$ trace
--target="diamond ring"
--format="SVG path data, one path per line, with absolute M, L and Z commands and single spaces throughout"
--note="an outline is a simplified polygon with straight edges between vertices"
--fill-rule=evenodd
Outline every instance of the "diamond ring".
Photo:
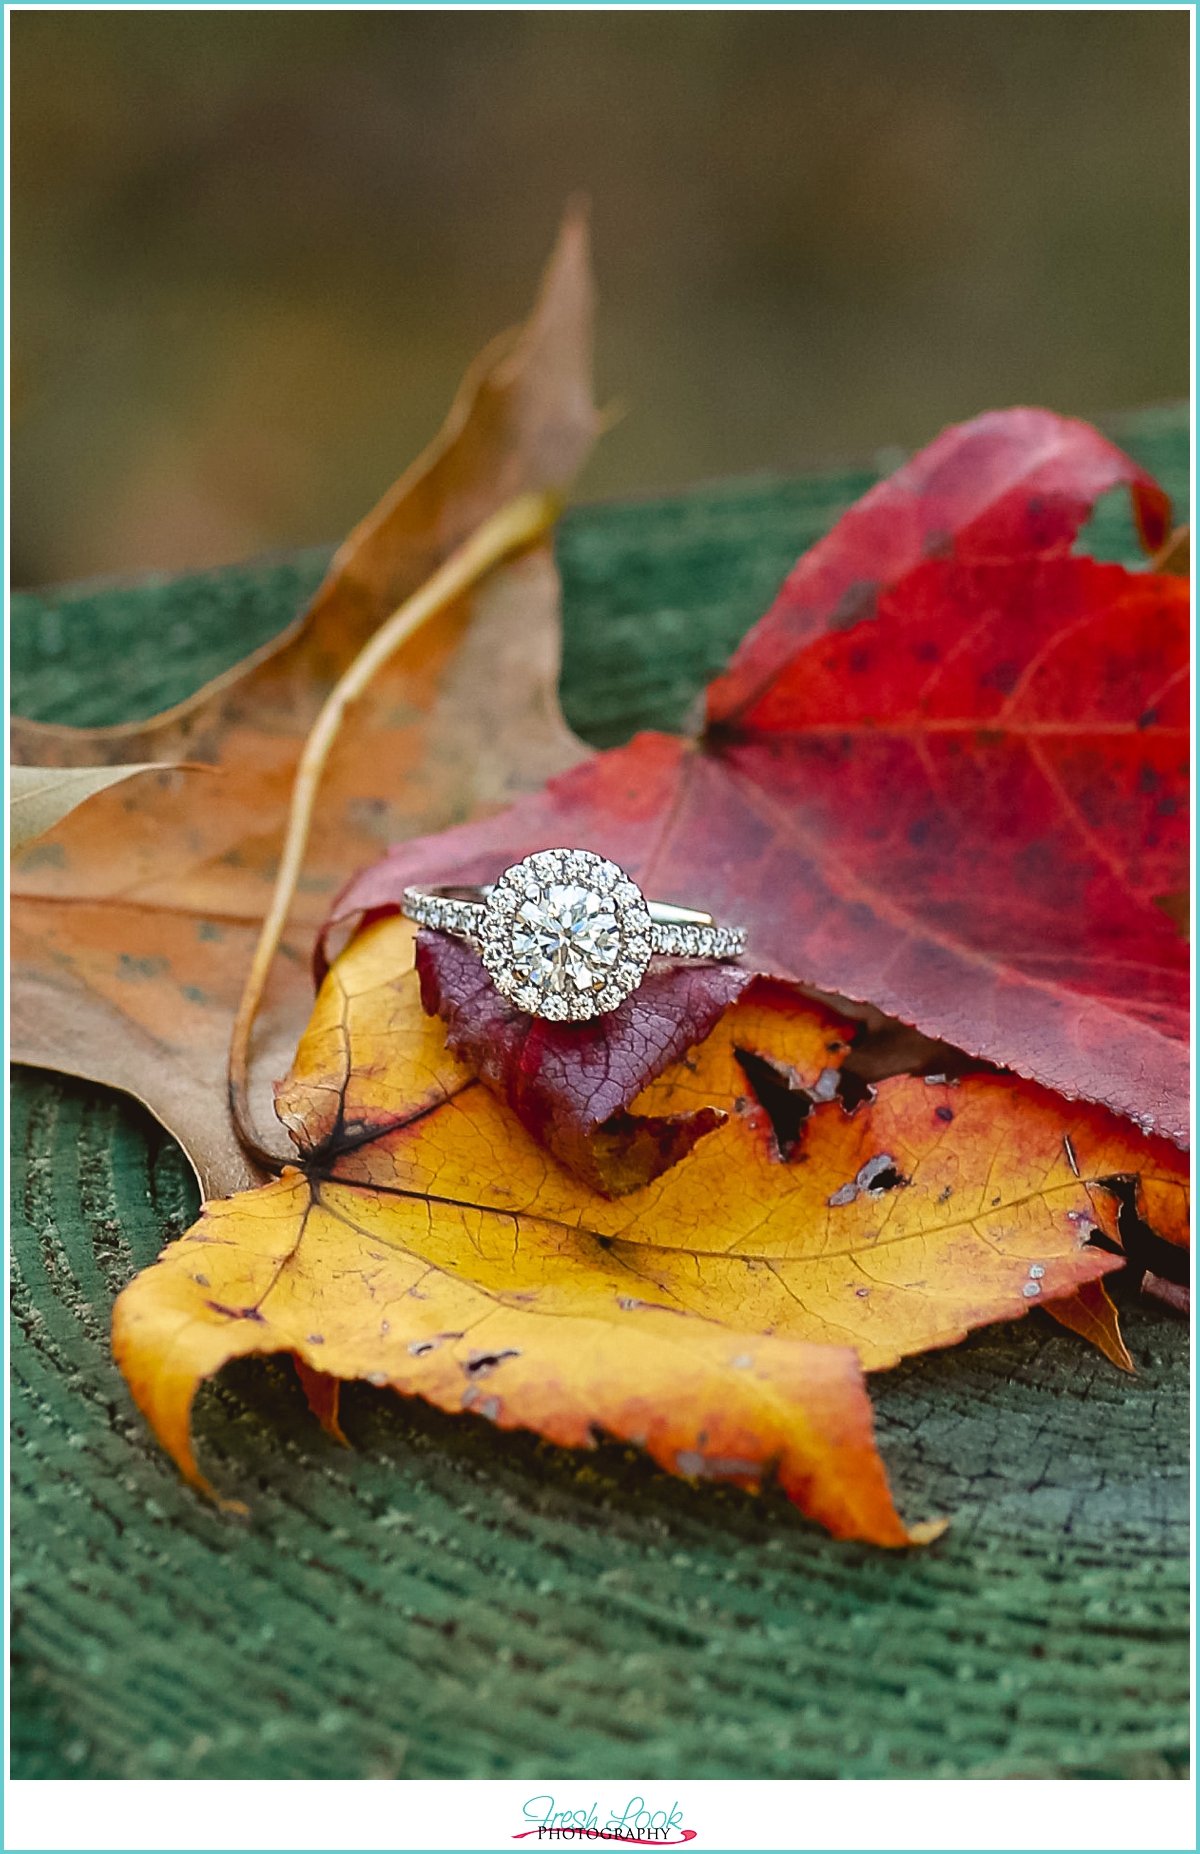
M 587 1020 L 612 1011 L 640 985 L 652 955 L 717 960 L 735 959 L 744 951 L 745 930 L 715 925 L 711 914 L 646 900 L 638 887 L 617 864 L 583 849 L 549 849 L 531 855 L 507 868 L 494 884 L 483 886 L 410 886 L 403 892 L 402 911 L 419 924 L 460 938 L 476 949 L 498 990 L 526 1013 L 552 1020 Z

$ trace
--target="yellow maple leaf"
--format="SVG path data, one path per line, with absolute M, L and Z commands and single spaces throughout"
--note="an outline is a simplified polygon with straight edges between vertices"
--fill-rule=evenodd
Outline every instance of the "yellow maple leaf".
M 358 1378 L 576 1447 L 602 1433 L 638 1443 L 670 1471 L 756 1486 L 773 1473 L 796 1504 L 837 1534 L 894 1546 L 935 1537 L 939 1521 L 907 1529 L 896 1514 L 874 1443 L 862 1371 L 959 1338 L 970 1328 L 1092 1289 L 1121 1259 L 1089 1245 L 1089 1180 L 1136 1173 L 1170 1220 L 1187 1214 L 1182 1160 L 1098 1108 L 1068 1104 L 1014 1077 L 979 1074 L 953 1085 L 897 1076 L 852 1115 L 834 1098 L 815 1106 L 788 1161 L 746 1079 L 746 1053 L 766 1059 L 818 1094 L 838 1026 L 829 1013 L 782 986 L 754 985 L 698 1050 L 643 1091 L 636 1111 L 675 1113 L 714 1103 L 729 1119 L 667 1173 L 614 1203 L 568 1175 L 445 1047 L 443 1025 L 425 1016 L 411 962 L 411 928 L 393 917 L 362 932 L 330 971 L 278 1105 L 304 1162 L 273 1184 L 206 1207 L 198 1223 L 122 1293 L 114 1314 L 114 1349 L 139 1404 L 189 1479 L 205 1488 L 188 1436 L 195 1389 L 232 1357 L 290 1351 L 327 1426 L 337 1430 L 336 1381 Z

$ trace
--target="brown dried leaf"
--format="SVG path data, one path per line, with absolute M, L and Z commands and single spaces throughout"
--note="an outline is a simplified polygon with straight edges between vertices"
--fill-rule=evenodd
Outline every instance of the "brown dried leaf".
M 252 1176 L 234 1139 L 226 1105 L 225 1062 L 234 1009 L 272 888 L 294 770 L 307 732 L 331 685 L 380 624 L 481 521 L 525 489 L 566 488 L 598 429 L 590 388 L 592 288 L 583 218 L 568 216 L 530 323 L 491 345 L 467 377 L 440 436 L 342 545 L 309 610 L 276 640 L 181 704 L 148 722 L 89 730 L 14 721 L 12 755 L 26 765 L 69 767 L 188 759 L 219 767 L 222 777 L 187 783 L 178 772 L 91 800 L 86 818 L 68 818 L 14 866 L 12 1056 L 119 1086 L 139 1097 L 183 1143 L 208 1193 L 236 1188 Z M 257 1033 L 255 1103 L 260 1126 L 270 1127 L 270 1078 L 284 1071 L 311 1004 L 306 945 L 347 877 L 393 841 L 488 812 L 586 756 L 557 709 L 558 582 L 547 547 L 494 574 L 474 597 L 442 613 L 406 645 L 378 677 L 338 742 L 322 785 L 305 873 Z

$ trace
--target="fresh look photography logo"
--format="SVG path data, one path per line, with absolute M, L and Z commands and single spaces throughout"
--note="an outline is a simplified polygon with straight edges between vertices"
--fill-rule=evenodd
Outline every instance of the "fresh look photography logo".
M 651 1809 L 640 1795 L 630 1799 L 623 1808 L 604 1808 L 594 1801 L 588 1808 L 560 1807 L 552 1794 L 531 1797 L 523 1806 L 524 1827 L 511 1837 L 516 1840 L 529 1838 L 541 1842 L 618 1842 L 629 1845 L 664 1847 L 683 1845 L 696 1838 L 697 1830 L 683 1827 L 682 1812 L 677 1802 L 667 1808 Z

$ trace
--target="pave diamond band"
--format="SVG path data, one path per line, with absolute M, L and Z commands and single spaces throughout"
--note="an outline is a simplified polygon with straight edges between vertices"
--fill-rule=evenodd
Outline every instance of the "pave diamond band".
M 538 852 L 507 868 L 494 884 L 483 886 L 411 886 L 404 891 L 402 911 L 419 924 L 461 938 L 477 950 L 498 989 L 524 1011 L 553 1020 L 585 1020 L 611 1011 L 639 985 L 652 955 L 722 961 L 738 957 L 744 949 L 744 930 L 716 925 L 708 913 L 645 900 L 638 886 L 615 864 L 588 851 L 561 849 Z
M 649 903 L 651 953 L 662 956 L 725 960 L 739 957 L 745 947 L 745 930 L 716 926 L 710 919 L 689 923 L 656 919 L 661 904 Z M 409 886 L 404 893 L 403 913 L 418 924 L 459 937 L 481 951 L 481 932 L 486 913 L 487 888 L 480 891 L 484 899 L 477 901 L 441 894 L 435 889 Z
M 405 888 L 403 899 L 403 911 L 406 916 L 424 927 L 447 933 L 465 941 L 477 950 L 481 949 L 479 932 L 486 910 L 483 902 L 456 898 L 439 893 L 436 889 L 418 886 Z

